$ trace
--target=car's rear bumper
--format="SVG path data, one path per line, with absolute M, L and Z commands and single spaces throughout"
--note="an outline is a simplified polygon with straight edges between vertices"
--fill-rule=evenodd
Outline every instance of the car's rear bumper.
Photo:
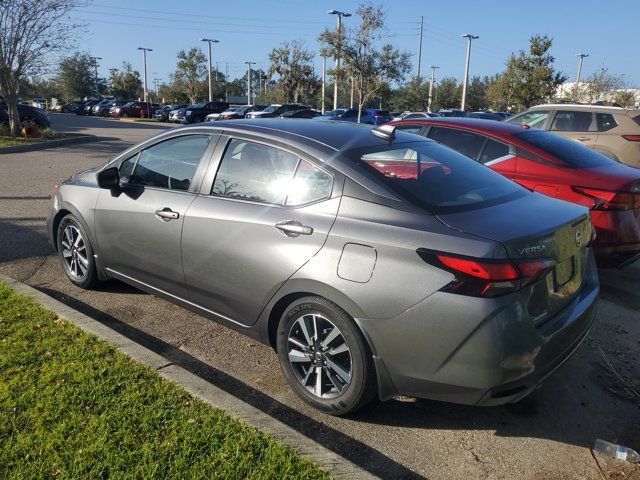
M 525 294 L 489 299 L 476 298 L 437 292 L 394 319 L 356 319 L 372 347 L 377 370 L 380 398 L 386 399 L 399 395 L 404 395 L 472 405 L 497 405 L 516 401 L 528 394 L 570 357 L 587 335 L 595 319 L 595 303 L 599 290 L 597 271 L 592 258 L 589 273 L 577 295 L 559 311 L 539 325 L 527 312 L 527 299 Z

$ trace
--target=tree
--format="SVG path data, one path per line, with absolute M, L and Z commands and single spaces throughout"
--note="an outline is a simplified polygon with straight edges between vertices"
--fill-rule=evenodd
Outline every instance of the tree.
M 133 66 L 128 62 L 123 62 L 122 69 L 111 69 L 110 81 L 112 94 L 117 98 L 128 99 L 133 99 L 140 96 L 140 91 L 142 87 L 142 83 L 139 72 L 133 69 Z
M 382 7 L 368 4 L 358 6 L 356 13 L 360 18 L 360 24 L 356 26 L 342 29 L 343 35 L 333 30 L 327 29 L 320 35 L 319 41 L 330 51 L 344 59 L 347 75 L 355 77 L 355 88 L 358 100 L 358 121 L 360 121 L 361 111 L 370 99 L 374 98 L 383 86 L 389 82 L 400 81 L 411 68 L 408 52 L 401 52 L 390 44 L 381 43 L 386 36 L 385 17 Z
M 82 98 L 89 95 L 94 92 L 95 88 L 94 67 L 93 61 L 88 53 L 76 52 L 74 55 L 63 58 L 60 63 L 54 81 L 58 86 L 62 94 L 62 98 L 66 101 L 70 101 L 76 98 Z
M 187 51 L 181 49 L 177 55 L 178 60 L 176 65 L 176 69 L 171 75 L 172 83 L 183 90 L 189 99 L 191 103 L 197 103 L 199 99 L 203 98 L 207 95 L 208 87 L 207 78 L 208 70 L 206 57 L 200 48 L 194 47 Z
M 488 106 L 488 102 L 486 96 L 486 92 L 488 80 L 487 78 L 481 78 L 474 75 L 468 85 L 466 99 L 467 107 L 469 111 L 478 111 L 485 110 Z
M 499 81 L 494 81 L 491 88 L 491 98 L 495 102 L 497 96 L 508 99 L 509 104 L 518 109 L 524 109 L 552 98 L 555 94 L 557 87 L 566 81 L 567 77 L 560 72 L 556 72 L 554 66 L 555 59 L 549 52 L 552 45 L 552 39 L 545 35 L 535 35 L 530 38 L 530 45 L 528 53 L 523 50 L 511 55 L 506 64 L 506 69 L 500 76 Z
M 428 107 L 428 93 L 430 80 L 425 81 L 416 77 L 408 83 L 392 92 L 389 109 L 400 112 L 409 110 L 412 111 L 426 111 Z
M 604 66 L 601 69 L 595 72 L 586 79 L 586 103 L 593 103 L 600 100 L 606 100 L 612 91 L 621 89 L 625 87 L 624 77 L 622 75 L 610 74 Z
M 623 107 L 627 107 L 634 108 L 637 103 L 636 98 L 633 92 L 628 90 L 621 90 L 614 92 L 612 98 L 613 102 L 618 104 Z
M 295 40 L 291 42 L 283 42 L 279 48 L 274 48 L 269 55 L 269 59 L 271 63 L 269 69 L 269 76 L 276 74 L 280 77 L 277 87 L 280 91 L 282 95 L 283 102 L 298 102 L 302 100 L 306 103 L 312 101 L 317 91 L 319 84 L 319 79 L 315 76 L 312 62 L 314 54 L 304 48 L 304 44 L 299 41 Z
M 17 105 L 20 82 L 30 76 L 36 76 L 47 72 L 56 56 L 73 44 L 71 40 L 78 30 L 78 26 L 71 21 L 70 13 L 81 4 L 81 0 L 0 0 L 0 93 L 6 102 L 9 118 L 11 135 L 16 136 L 20 133 L 20 123 Z
M 436 95 L 432 106 L 434 111 L 441 109 L 459 108 L 461 101 L 461 91 L 462 87 L 454 77 L 445 77 L 440 82 L 436 91 Z

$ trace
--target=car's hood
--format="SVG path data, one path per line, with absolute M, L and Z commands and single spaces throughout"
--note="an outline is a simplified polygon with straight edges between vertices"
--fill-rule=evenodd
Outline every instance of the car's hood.
M 78 185 L 91 186 L 97 186 L 97 178 L 96 173 L 103 167 L 98 166 L 89 169 L 83 170 L 72 175 L 69 179 L 64 182 L 66 184 Z

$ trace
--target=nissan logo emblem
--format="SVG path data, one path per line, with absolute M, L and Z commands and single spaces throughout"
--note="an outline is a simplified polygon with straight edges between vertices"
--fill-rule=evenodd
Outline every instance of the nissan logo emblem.
M 576 231 L 575 236 L 575 241 L 577 246 L 580 247 L 582 246 L 582 235 L 580 231 Z

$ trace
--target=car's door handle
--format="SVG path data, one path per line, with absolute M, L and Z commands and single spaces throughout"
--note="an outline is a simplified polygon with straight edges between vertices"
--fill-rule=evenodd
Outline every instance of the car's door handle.
M 291 220 L 277 223 L 275 227 L 286 235 L 290 237 L 295 237 L 301 235 L 310 235 L 314 232 L 312 227 L 303 225 L 297 221 Z
M 163 221 L 167 222 L 173 219 L 178 219 L 179 217 L 179 213 L 174 211 L 167 207 L 163 208 L 155 211 L 155 215 Z
M 592 139 L 590 137 L 582 136 L 580 137 L 578 137 L 577 140 L 582 141 L 588 141 Z

